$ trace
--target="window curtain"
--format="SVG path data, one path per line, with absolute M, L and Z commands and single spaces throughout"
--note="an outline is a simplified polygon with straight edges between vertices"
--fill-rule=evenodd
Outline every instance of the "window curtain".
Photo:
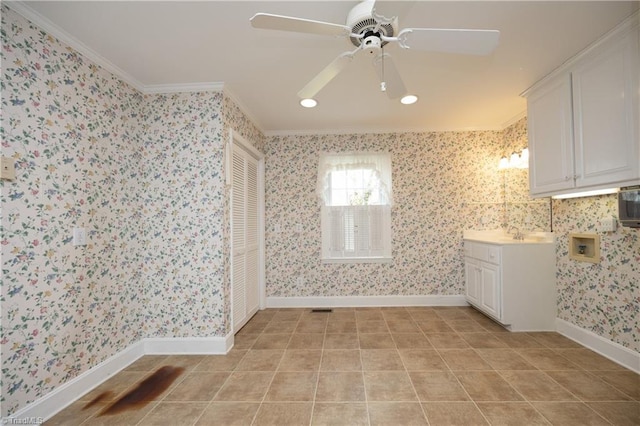
M 331 188 L 330 181 L 332 172 L 359 169 L 366 169 L 373 170 L 377 181 L 379 191 L 381 195 L 379 204 L 391 206 L 393 202 L 392 191 L 391 158 L 389 153 L 379 153 L 360 152 L 356 153 L 321 153 L 319 161 L 317 185 L 316 191 L 322 206 L 327 206 L 331 205 Z

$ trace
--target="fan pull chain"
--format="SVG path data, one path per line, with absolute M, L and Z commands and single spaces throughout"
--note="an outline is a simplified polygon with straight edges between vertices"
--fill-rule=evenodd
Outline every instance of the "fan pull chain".
M 381 60 L 381 64 L 382 68 L 381 73 L 382 78 L 381 79 L 381 83 L 380 88 L 382 92 L 386 92 L 386 85 L 384 73 L 384 48 L 382 45 L 381 50 L 381 56 L 382 54 Z

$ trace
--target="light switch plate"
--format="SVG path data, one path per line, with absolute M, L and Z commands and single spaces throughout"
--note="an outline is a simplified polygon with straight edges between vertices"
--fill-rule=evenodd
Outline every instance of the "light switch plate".
M 15 178 L 15 161 L 12 157 L 1 156 L 1 179 L 14 180 Z
M 73 231 L 73 245 L 75 246 L 86 245 L 87 243 L 86 228 L 74 228 Z
M 615 232 L 617 227 L 617 221 L 615 217 L 605 217 L 600 220 L 601 228 L 601 232 Z

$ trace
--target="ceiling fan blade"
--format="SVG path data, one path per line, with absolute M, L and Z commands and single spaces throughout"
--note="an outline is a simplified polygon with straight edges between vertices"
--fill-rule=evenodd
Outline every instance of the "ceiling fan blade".
M 408 28 L 401 31 L 398 35 L 398 42 L 402 48 L 439 52 L 478 55 L 488 55 L 497 47 L 499 39 L 500 32 L 496 30 L 445 29 L 419 28 Z
M 414 1 L 394 0 L 377 0 L 373 6 L 373 17 L 379 22 L 390 22 L 395 18 L 406 16 L 414 4 Z
M 345 52 L 337 57 L 318 74 L 302 89 L 298 92 L 298 96 L 302 99 L 312 98 L 345 68 L 350 63 L 354 56 L 354 52 Z
M 344 25 L 323 22 L 299 18 L 263 13 L 256 13 L 250 20 L 251 24 L 254 28 L 297 32 L 333 36 L 347 36 L 351 34 L 351 29 Z
M 385 92 L 390 99 L 396 99 L 404 96 L 407 92 L 406 88 L 392 58 L 389 54 L 384 53 L 379 55 L 374 58 L 374 66 L 382 85 L 386 88 Z

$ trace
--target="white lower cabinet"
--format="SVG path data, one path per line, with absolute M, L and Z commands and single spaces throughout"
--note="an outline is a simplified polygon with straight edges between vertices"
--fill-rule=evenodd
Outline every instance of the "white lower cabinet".
M 466 300 L 479 310 L 505 326 L 512 331 L 534 331 L 555 330 L 556 306 L 555 275 L 555 245 L 551 243 L 511 243 L 499 244 L 464 240 Z

